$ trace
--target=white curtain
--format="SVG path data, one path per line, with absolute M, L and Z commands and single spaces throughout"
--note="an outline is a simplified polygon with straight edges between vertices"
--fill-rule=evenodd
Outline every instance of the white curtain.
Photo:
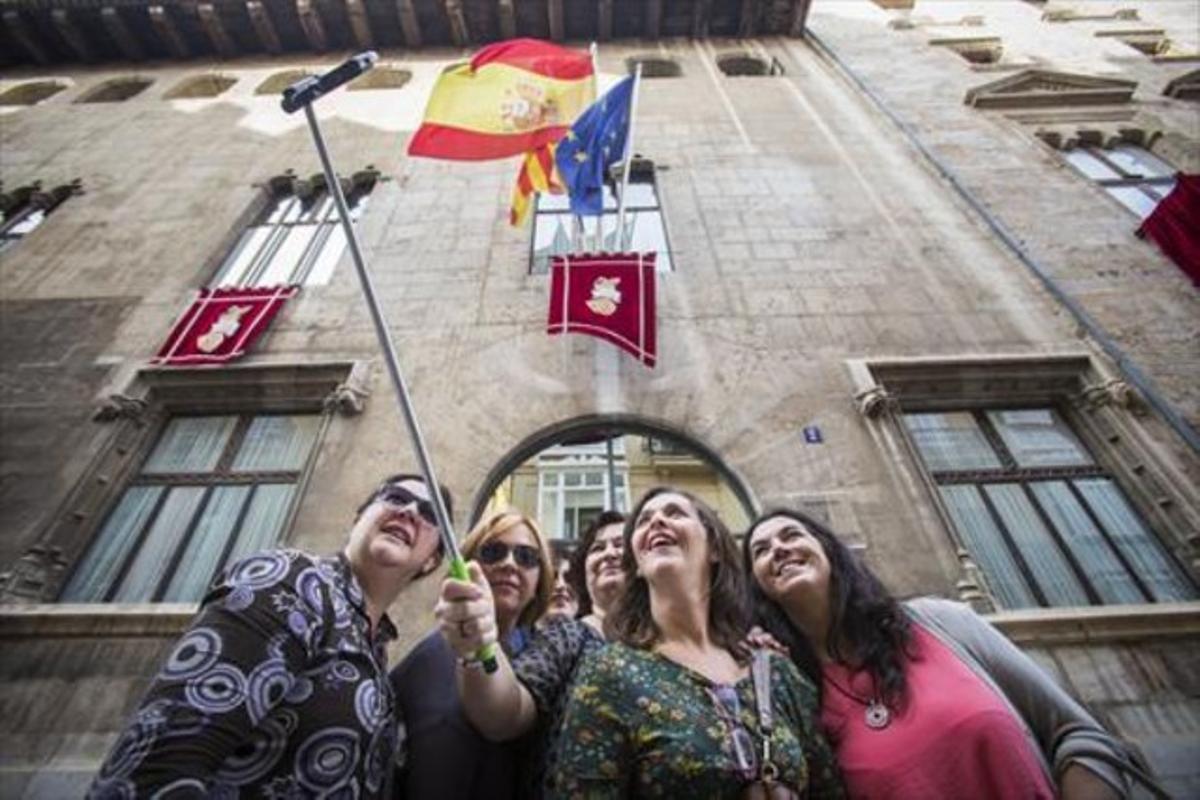
M 988 411 L 987 415 L 1020 467 L 1087 465 L 1094 463 L 1086 450 L 1057 414 L 1049 409 L 1027 409 L 1029 410 Z
M 249 426 L 232 466 L 233 471 L 256 471 L 277 470 L 298 471 L 302 468 L 317 434 L 321 419 L 318 415 L 276 415 L 255 417 Z
M 128 488 L 96 537 L 93 544 L 70 579 L 61 596 L 63 602 L 99 602 L 103 600 L 116 575 L 127 558 L 164 488 L 160 486 L 135 486 Z
M 1183 575 L 1130 506 L 1111 480 L 1105 478 L 1077 479 L 1075 484 L 1113 540 L 1142 579 L 1149 587 L 1156 600 L 1163 601 L 1193 600 L 1197 598 L 1197 588 Z
M 295 491 L 294 484 L 260 484 L 256 488 L 247 513 L 230 554 L 228 563 L 253 553 L 276 546 L 280 538 L 284 521 Z
M 114 602 L 145 602 L 150 601 L 175 553 L 206 491 L 206 487 L 173 487 L 157 516 L 113 598 Z
M 188 541 L 184 545 L 184 553 L 162 599 L 166 602 L 180 602 L 197 601 L 202 597 L 222 556 L 239 514 L 251 491 L 251 485 L 213 487 L 210 498 Z
M 1003 523 L 1050 605 L 1057 606 L 1090 605 L 1087 594 L 1061 551 L 1052 539 L 1020 484 L 988 484 L 984 490 L 996 509 Z
M 947 413 L 918 413 L 906 414 L 904 419 L 915 444 L 930 471 L 967 470 L 1001 468 L 1001 463 L 979 428 L 972 414 L 968 412 L 951 412 Z
M 215 468 L 237 421 L 237 416 L 204 416 L 200 417 L 174 417 L 167 424 L 154 449 L 142 469 L 142 474 L 155 474 L 185 472 L 209 472 Z
M 1006 608 L 1038 607 L 1038 601 L 1028 586 L 1013 556 L 1008 549 L 1000 532 L 974 485 L 955 485 L 938 487 L 953 521 L 969 552 L 987 577 L 989 587 L 1000 604 Z
M 1091 584 L 1105 603 L 1142 603 L 1146 599 L 1099 530 L 1064 481 L 1034 483 L 1031 488 L 1037 500 L 1081 566 Z

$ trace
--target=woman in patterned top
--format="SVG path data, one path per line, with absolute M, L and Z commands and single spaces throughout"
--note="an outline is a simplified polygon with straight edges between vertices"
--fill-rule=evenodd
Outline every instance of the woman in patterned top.
M 522 797 L 535 798 L 542 796 L 544 779 L 555 756 L 555 744 L 570 685 L 583 655 L 604 645 L 602 622 L 624 587 L 625 577 L 621 564 L 624 514 L 605 510 L 584 531 L 572 556 L 568 575 L 579 598 L 581 619 L 553 619 L 541 625 L 526 648 L 510 662 L 503 654 L 498 654 L 500 669 L 492 675 L 470 667 L 469 659 L 485 644 L 496 641 L 497 631 L 493 598 L 486 582 L 464 583 L 447 578 L 437 610 L 443 635 L 464 661 L 458 667 L 458 683 L 463 710 L 477 730 L 492 741 L 503 742 L 534 731 L 522 780 Z
M 374 798 L 387 796 L 386 783 L 400 744 L 394 695 L 387 676 L 385 645 L 397 634 L 385 611 L 406 586 L 437 568 L 442 550 L 428 487 L 418 475 L 392 475 L 359 508 L 345 548 L 335 556 L 319 557 L 293 550 L 268 551 L 237 561 L 215 580 L 188 630 L 173 649 L 101 768 L 88 794 L 95 798 L 167 797 L 176 798 L 226 797 L 267 798 L 326 796 Z M 442 489 L 446 510 L 452 508 L 449 494 Z
M 776 724 L 764 725 L 759 710 L 767 698 L 757 698 L 748 668 L 734 654 L 748 627 L 744 578 L 732 536 L 712 510 L 688 492 L 659 487 L 644 495 L 625 527 L 623 565 L 628 586 L 605 623 L 613 644 L 588 656 L 578 674 L 567 706 L 552 783 L 554 795 L 571 798 L 659 797 L 701 798 L 843 796 L 833 757 L 816 727 L 817 694 L 813 685 L 785 658 L 769 655 L 770 706 Z

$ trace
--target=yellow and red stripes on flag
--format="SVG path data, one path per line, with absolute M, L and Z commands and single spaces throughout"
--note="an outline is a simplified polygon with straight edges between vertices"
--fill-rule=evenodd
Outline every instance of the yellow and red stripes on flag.
M 534 193 L 539 192 L 560 194 L 565 191 L 557 172 L 555 157 L 556 144 L 548 144 L 526 154 L 513 189 L 510 214 L 510 225 L 514 227 L 521 226 L 527 217 Z
M 580 112 L 594 100 L 595 86 L 591 54 L 532 39 L 515 39 L 494 44 L 480 50 L 470 62 L 451 66 L 439 76 L 429 100 L 422 124 L 409 142 L 408 155 L 455 160 L 484 160 L 504 158 L 532 151 L 563 137 Z

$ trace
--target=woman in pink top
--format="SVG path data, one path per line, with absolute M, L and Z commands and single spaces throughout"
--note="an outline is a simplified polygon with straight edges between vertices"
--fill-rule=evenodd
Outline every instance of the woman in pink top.
M 850 797 L 862 798 L 1069 798 L 1108 799 L 1128 796 L 1128 775 L 1140 772 L 1125 748 L 1017 647 L 965 605 L 929 598 L 899 604 L 882 584 L 830 530 L 803 513 L 779 509 L 756 519 L 743 540 L 743 553 L 758 622 L 787 648 L 796 664 L 821 688 L 821 723 L 837 755 Z

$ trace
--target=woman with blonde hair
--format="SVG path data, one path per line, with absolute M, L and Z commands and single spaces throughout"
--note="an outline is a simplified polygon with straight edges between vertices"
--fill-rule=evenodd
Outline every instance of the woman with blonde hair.
M 493 744 L 477 733 L 464 714 L 455 681 L 457 655 L 437 629 L 415 647 L 390 676 L 399 696 L 409 743 L 407 763 L 401 767 L 398 796 L 414 798 L 516 798 L 520 766 L 527 743 L 523 739 Z M 494 600 L 498 640 L 508 658 L 523 650 L 531 627 L 544 614 L 553 588 L 554 574 L 548 547 L 535 521 L 512 508 L 486 517 L 466 536 L 461 549 L 473 581 L 486 581 Z

